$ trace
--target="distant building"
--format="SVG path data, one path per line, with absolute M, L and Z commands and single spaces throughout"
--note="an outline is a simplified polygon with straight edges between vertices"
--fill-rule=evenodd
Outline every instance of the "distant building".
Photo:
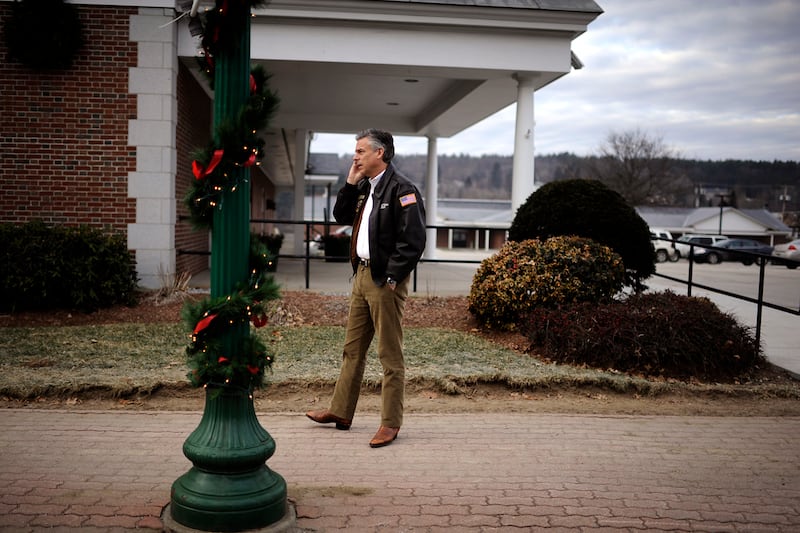
M 499 249 L 507 240 L 507 232 L 512 220 L 511 200 L 449 199 L 439 199 L 438 206 L 438 219 L 434 221 L 428 220 L 428 226 L 448 226 L 437 228 L 437 247 L 450 249 L 454 248 Z
M 635 208 L 650 227 L 668 230 L 675 236 L 689 233 L 720 234 L 731 236 L 752 238 L 773 244 L 785 241 L 792 235 L 792 230 L 775 215 L 764 209 L 739 209 L 732 207 L 675 208 L 646 206 Z
M 793 231 L 775 215 L 764 209 L 739 209 L 732 207 L 721 207 L 679 208 L 643 206 L 635 209 L 650 227 L 666 229 L 676 237 L 689 233 L 722 234 L 730 236 L 745 237 L 767 242 L 771 245 L 789 240 Z M 436 222 L 428 220 L 428 225 L 437 225 L 437 246 L 441 248 L 459 248 L 498 249 L 507 239 L 507 231 L 511 224 L 514 214 L 509 200 L 453 199 L 440 199 L 438 205 L 438 218 Z

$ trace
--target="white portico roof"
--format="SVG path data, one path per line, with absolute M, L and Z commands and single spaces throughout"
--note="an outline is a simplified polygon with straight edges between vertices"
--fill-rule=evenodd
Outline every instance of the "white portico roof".
M 292 183 L 295 130 L 335 133 L 354 133 L 368 127 L 379 127 L 400 135 L 452 136 L 517 101 L 517 79 L 530 80 L 537 90 L 569 72 L 575 61 L 571 52 L 571 41 L 585 31 L 588 24 L 603 12 L 593 0 L 271 0 L 265 7 L 255 10 L 251 28 L 251 56 L 254 63 L 261 63 L 272 76 L 269 84 L 280 95 L 281 105 L 272 122 L 273 132 L 266 132 L 268 158 L 266 171 L 277 185 Z M 184 58 L 196 56 L 198 44 L 184 24 L 179 31 L 178 55 Z

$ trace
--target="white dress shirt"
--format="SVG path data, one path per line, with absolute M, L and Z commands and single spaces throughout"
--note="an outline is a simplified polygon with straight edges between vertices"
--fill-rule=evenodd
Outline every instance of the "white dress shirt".
M 372 178 L 369 179 L 370 187 L 370 191 L 365 203 L 357 236 L 356 247 L 356 254 L 360 259 L 370 259 L 369 242 L 369 219 L 373 206 L 373 197 L 375 189 L 379 181 L 382 177 L 385 171 Z

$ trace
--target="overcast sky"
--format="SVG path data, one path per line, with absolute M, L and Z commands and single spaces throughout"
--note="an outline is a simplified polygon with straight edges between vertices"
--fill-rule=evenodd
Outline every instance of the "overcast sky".
M 585 65 L 535 93 L 536 155 L 566 152 L 584 155 L 596 154 L 609 133 L 639 129 L 652 137 L 658 137 L 679 156 L 688 159 L 718 160 L 735 159 L 800 161 L 800 0 L 595 0 L 606 11 L 590 24 L 587 32 L 573 41 L 573 50 Z M 438 139 L 439 154 L 513 154 L 513 133 L 516 108 L 514 104 L 453 137 Z M 315 152 L 351 153 L 355 144 L 353 135 L 317 135 L 310 148 Z M 399 154 L 425 153 L 427 142 L 424 138 L 399 137 L 395 143 Z

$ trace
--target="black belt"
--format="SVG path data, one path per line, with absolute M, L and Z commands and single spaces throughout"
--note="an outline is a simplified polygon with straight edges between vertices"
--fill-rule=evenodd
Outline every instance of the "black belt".
M 370 260 L 368 259 L 359 258 L 358 260 L 358 264 L 365 267 L 369 267 L 370 265 Z

